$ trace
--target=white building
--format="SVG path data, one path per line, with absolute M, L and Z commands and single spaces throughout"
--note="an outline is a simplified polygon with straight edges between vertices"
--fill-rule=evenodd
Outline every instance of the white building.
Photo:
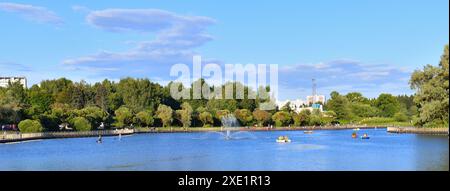
M 312 105 L 312 104 L 320 102 L 322 104 L 324 104 L 326 101 L 326 99 L 324 95 L 314 95 L 312 96 L 307 96 L 307 105 Z
M 323 111 L 323 106 L 322 106 L 326 101 L 325 96 L 323 95 L 318 95 L 314 96 L 307 96 L 307 101 L 304 101 L 300 99 L 294 100 L 293 101 L 289 100 L 281 101 L 277 101 L 276 104 L 279 110 L 280 110 L 288 103 L 290 103 L 290 106 L 291 110 L 297 112 L 295 113 L 299 113 L 303 110 L 310 110 L 311 112 L 315 109 L 319 109 L 322 113 Z M 315 104 L 313 103 L 318 103 L 319 102 L 322 104 Z
M 9 83 L 19 82 L 25 89 L 27 86 L 27 81 L 25 77 L 0 77 L 0 87 L 4 87 L 4 88 L 8 87 Z
M 300 112 L 302 108 L 306 107 L 306 103 L 302 100 L 300 99 L 296 99 L 298 100 L 292 100 L 294 101 L 289 100 L 281 101 L 277 101 L 276 104 L 280 110 L 287 104 L 289 103 L 291 110 L 292 110 L 296 112 Z

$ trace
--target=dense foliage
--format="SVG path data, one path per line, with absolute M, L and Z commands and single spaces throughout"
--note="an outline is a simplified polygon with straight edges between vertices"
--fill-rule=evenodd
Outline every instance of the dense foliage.
M 27 120 L 21 121 L 18 126 L 21 132 L 27 133 L 31 133 L 42 132 L 43 130 L 43 128 L 40 122 L 36 120 L 32 120 L 28 119 Z
M 410 82 L 411 87 L 418 92 L 414 95 L 398 95 L 382 94 L 375 98 L 368 98 L 357 92 L 351 92 L 344 95 L 337 92 L 332 92 L 324 107 L 325 113 L 314 110 L 304 109 L 300 112 L 293 111 L 289 105 L 269 111 L 256 109 L 269 100 L 264 91 L 264 87 L 260 87 L 257 92 L 237 82 L 229 82 L 219 87 L 211 87 L 202 79 L 195 81 L 189 88 L 179 84 L 181 89 L 188 91 L 188 95 L 194 95 L 193 88 L 195 84 L 208 88 L 212 91 L 216 88 L 222 89 L 222 97 L 211 99 L 202 96 L 198 99 L 174 98 L 170 96 L 170 86 L 162 86 L 147 79 L 126 78 L 116 82 L 105 80 L 92 85 L 83 81 L 75 82 L 64 78 L 53 80 L 46 80 L 29 88 L 24 88 L 18 83 L 12 83 L 6 88 L 0 88 L 0 125 L 7 124 L 19 124 L 20 131 L 27 132 L 52 131 L 68 130 L 60 128 L 62 124 L 69 124 L 74 130 L 96 130 L 103 124 L 108 128 L 122 128 L 135 126 L 142 127 L 164 127 L 175 126 L 186 127 L 221 126 L 221 119 L 229 114 L 233 114 L 242 126 L 267 126 L 271 125 L 280 126 L 300 126 L 342 124 L 352 123 L 357 124 L 383 124 L 400 123 L 408 125 L 413 121 L 416 125 L 428 127 L 441 126 L 448 126 L 449 116 L 449 51 L 446 45 L 444 53 L 438 66 L 427 65 L 422 70 L 418 70 L 413 73 Z M 249 99 L 248 95 L 258 94 L 266 99 Z M 242 97 L 236 94 L 236 88 L 243 88 L 245 93 Z M 235 99 L 224 99 L 226 95 L 230 95 Z M 225 87 L 231 87 L 231 92 Z
M 444 49 L 444 54 L 441 56 L 441 60 L 438 66 L 427 65 L 421 70 L 416 70 L 412 75 L 410 81 L 411 88 L 416 89 L 416 94 L 414 98 L 414 102 L 418 108 L 419 112 L 418 118 L 415 121 L 416 125 L 423 126 L 449 126 L 449 48 L 447 44 Z

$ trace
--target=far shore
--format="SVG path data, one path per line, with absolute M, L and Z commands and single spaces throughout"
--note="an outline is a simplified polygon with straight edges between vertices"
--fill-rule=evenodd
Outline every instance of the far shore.
M 371 125 L 344 125 L 342 126 L 316 126 L 294 127 L 234 127 L 230 128 L 220 127 L 192 127 L 188 128 L 176 127 L 140 128 L 130 129 L 103 130 L 89 131 L 52 132 L 32 133 L 5 133 L 0 135 L 0 143 L 6 143 L 27 141 L 45 139 L 68 138 L 95 137 L 100 136 L 116 136 L 146 133 L 186 133 L 217 132 L 229 130 L 234 131 L 301 131 L 324 130 L 337 130 L 360 129 L 368 129 L 383 128 L 390 133 L 404 133 L 423 134 L 444 135 L 448 135 L 449 128 L 428 128 L 406 127 L 391 127 L 384 125 L 377 126 Z

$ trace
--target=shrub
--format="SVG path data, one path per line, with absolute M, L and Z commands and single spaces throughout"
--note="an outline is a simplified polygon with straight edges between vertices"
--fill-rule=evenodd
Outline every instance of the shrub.
M 43 130 L 43 128 L 41 124 L 38 120 L 32 120 L 28 119 L 20 122 L 18 126 L 20 131 L 20 132 L 25 133 L 29 133 L 42 132 Z
M 72 124 L 75 129 L 75 130 L 80 131 L 88 131 L 92 130 L 92 126 L 90 122 L 86 119 L 83 117 L 77 117 L 72 120 Z
M 395 120 L 400 122 L 404 122 L 408 121 L 408 117 L 405 113 L 401 112 L 397 112 L 394 116 L 394 118 Z

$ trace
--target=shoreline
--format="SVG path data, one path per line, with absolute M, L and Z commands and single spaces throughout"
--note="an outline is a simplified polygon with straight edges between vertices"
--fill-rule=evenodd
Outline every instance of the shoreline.
M 186 129 L 178 127 L 173 128 L 141 128 L 131 129 L 109 130 L 86 131 L 82 132 L 53 132 L 31 133 L 26 133 L 6 134 L 0 135 L 0 144 L 5 143 L 10 143 L 37 140 L 51 139 L 70 138 L 97 137 L 98 135 L 104 136 L 112 136 L 127 135 L 149 133 L 189 133 L 216 132 L 226 131 L 227 129 L 216 127 L 205 128 L 201 127 L 189 128 Z M 448 135 L 448 128 L 427 128 L 405 127 L 391 127 L 383 125 L 383 126 L 321 126 L 312 127 L 314 126 L 296 127 L 278 127 L 274 128 L 262 127 L 247 127 L 235 128 L 230 131 L 246 131 L 250 132 L 267 131 L 301 131 L 324 130 L 346 130 L 359 128 L 360 129 L 375 129 L 379 128 L 386 129 L 387 132 L 392 133 L 426 134 L 435 135 Z

